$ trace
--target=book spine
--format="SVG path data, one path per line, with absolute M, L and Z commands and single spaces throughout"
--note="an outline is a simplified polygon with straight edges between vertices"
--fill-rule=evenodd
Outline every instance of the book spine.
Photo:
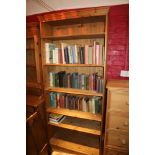
M 106 47 L 102 46 L 102 64 L 106 63 L 104 62 L 105 58 L 105 48 Z
M 99 64 L 102 65 L 102 57 L 103 59 L 102 54 L 102 44 L 100 44 L 99 49 Z
M 89 46 L 87 45 L 85 45 L 85 64 L 88 64 L 88 56 L 89 58 L 88 54 Z
M 46 62 L 47 64 L 50 63 L 49 58 L 49 43 L 45 43 L 45 47 L 46 55 Z
M 53 72 L 50 72 L 49 75 L 50 83 L 50 87 L 54 87 L 53 78 Z
M 62 64 L 66 64 L 65 60 L 64 49 L 65 48 L 64 45 L 65 47 L 64 43 L 61 43 L 61 47 L 62 55 Z
M 97 64 L 98 66 L 99 62 L 99 52 L 100 46 L 101 45 L 97 44 L 96 45 L 95 58 L 95 64 Z
M 58 55 L 59 49 L 57 48 L 55 48 L 55 64 L 58 64 L 59 60 L 58 62 Z
M 78 61 L 78 52 L 77 45 L 75 45 L 75 62 L 77 65 Z
M 54 93 L 51 92 L 50 95 L 50 99 L 51 107 L 54 108 L 55 108 L 54 97 Z
M 93 51 L 93 64 L 96 64 L 95 60 L 96 52 L 96 42 L 94 40 Z
M 93 54 L 92 56 L 93 52 L 93 47 L 91 46 L 90 45 L 88 49 L 89 53 L 88 56 L 89 54 L 88 59 L 89 62 L 87 63 L 92 64 L 93 64 Z
M 56 55 L 56 50 L 54 48 L 51 53 L 53 53 L 51 57 L 51 59 L 50 63 L 56 64 L 56 58 L 57 60 Z M 52 58 L 53 58 L 53 59 L 52 60 Z
M 75 47 L 73 45 L 71 48 L 72 54 L 73 64 L 77 63 L 76 62 L 75 53 Z

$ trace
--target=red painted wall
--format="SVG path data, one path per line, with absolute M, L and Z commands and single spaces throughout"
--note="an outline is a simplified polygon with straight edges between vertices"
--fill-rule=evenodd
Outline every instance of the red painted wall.
M 129 70 L 129 5 L 127 4 L 123 5 L 111 6 L 110 9 L 109 13 L 108 32 L 108 43 L 107 70 L 107 79 L 129 79 L 127 78 L 120 77 L 120 71 L 123 70 Z M 35 17 L 38 15 L 33 15 L 31 16 L 27 16 L 26 19 L 27 22 L 35 22 L 39 20 Z
M 120 5 L 118 6 L 114 6 L 110 7 L 109 15 L 108 30 L 108 43 L 107 68 L 107 79 L 129 79 L 127 78 L 120 77 L 120 71 L 123 70 L 129 70 L 129 5 Z

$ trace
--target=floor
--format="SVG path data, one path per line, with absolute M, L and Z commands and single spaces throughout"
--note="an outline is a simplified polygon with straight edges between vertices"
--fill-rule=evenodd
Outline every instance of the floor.
M 55 151 L 50 155 L 74 155 L 76 154 L 72 154 L 61 152 Z

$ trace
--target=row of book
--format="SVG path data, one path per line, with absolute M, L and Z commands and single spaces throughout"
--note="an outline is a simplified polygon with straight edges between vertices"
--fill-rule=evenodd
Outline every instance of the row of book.
M 96 91 L 100 93 L 103 92 L 103 78 L 96 73 L 90 74 L 80 74 L 76 72 L 70 73 L 66 73 L 66 71 L 62 71 L 58 72 L 49 72 L 50 87 L 56 87 L 73 88 L 78 89 L 89 90 Z
M 80 96 L 75 96 L 68 94 L 60 93 L 50 92 L 50 101 L 51 107 L 56 108 L 64 108 L 76 110 L 87 112 L 93 113 L 94 114 L 101 113 L 102 105 L 102 97 L 96 97 Z
M 49 43 L 45 43 L 46 61 L 47 64 L 51 63 L 52 64 L 90 64 L 103 65 L 104 63 L 104 47 L 103 45 L 98 43 L 95 40 L 93 45 L 87 45 L 87 44 L 83 46 L 73 45 L 69 45 L 65 43 L 61 43 L 61 48 L 59 48 L 55 45 L 57 44 Z

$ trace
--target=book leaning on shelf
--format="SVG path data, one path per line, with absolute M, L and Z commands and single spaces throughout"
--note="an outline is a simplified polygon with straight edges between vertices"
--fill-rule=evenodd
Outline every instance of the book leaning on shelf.
M 63 121 L 66 117 L 66 116 L 60 114 L 56 114 L 50 113 L 49 116 L 49 122 L 53 123 L 58 124 Z
M 69 45 L 65 43 L 61 43 L 61 48 L 58 48 L 55 44 L 51 43 L 45 43 L 46 61 L 47 64 L 51 63 L 52 64 L 90 64 L 103 65 L 104 63 L 104 45 L 101 44 L 95 41 L 93 45 L 89 45 L 85 44 L 84 46 L 73 45 Z

